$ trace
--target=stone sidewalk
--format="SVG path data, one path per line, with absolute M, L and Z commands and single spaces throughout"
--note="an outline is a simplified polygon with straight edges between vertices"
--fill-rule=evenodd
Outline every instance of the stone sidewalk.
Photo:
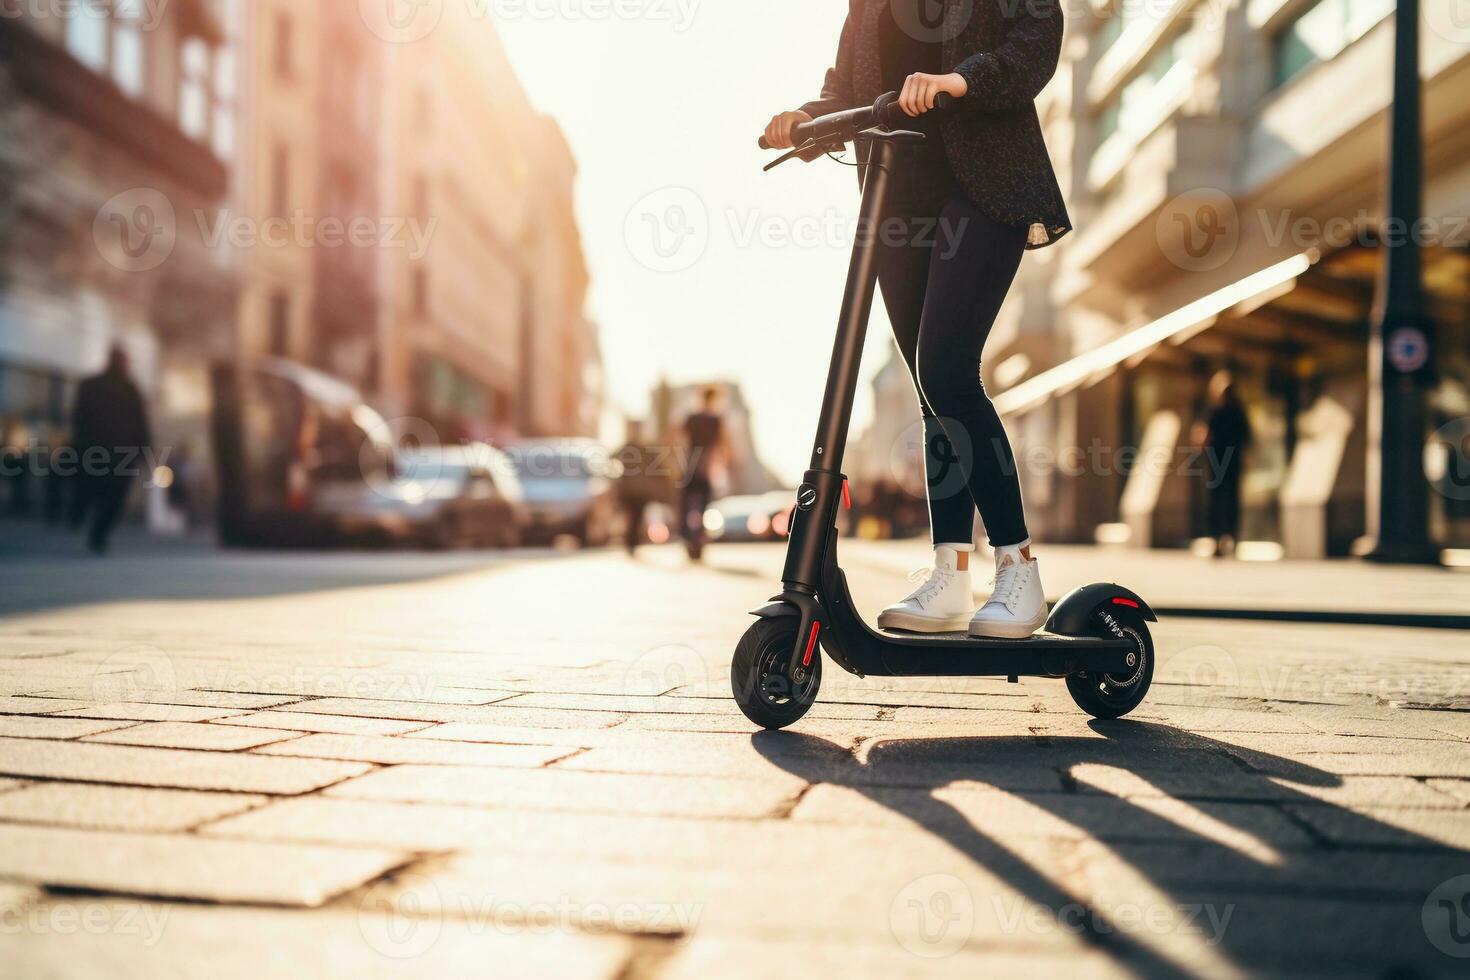
M 714 547 L 707 568 L 689 569 L 673 549 L 642 556 L 149 556 L 115 562 L 25 558 L 0 569 L 0 767 L 0 973 L 18 976 L 540 976 L 665 978 L 766 975 L 779 970 L 867 975 L 1463 975 L 1470 945 L 1470 735 L 1470 664 L 1459 632 L 1167 620 L 1157 629 L 1160 663 L 1151 697 L 1128 721 L 1089 723 L 1056 681 L 859 680 L 831 669 L 813 712 L 789 733 L 755 733 L 728 698 L 728 655 L 752 608 L 773 590 L 779 550 Z M 852 575 L 859 600 L 876 607 L 901 583 L 865 564 Z

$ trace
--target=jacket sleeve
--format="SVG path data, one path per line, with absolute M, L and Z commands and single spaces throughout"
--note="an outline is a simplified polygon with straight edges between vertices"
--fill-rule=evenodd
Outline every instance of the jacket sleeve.
M 841 33 L 835 64 L 827 71 L 819 99 L 807 103 L 798 108 L 814 118 L 855 107 L 855 97 L 853 93 L 854 51 L 855 38 L 854 18 L 851 7 Z
M 966 79 L 968 90 L 965 101 L 983 111 L 997 111 L 1021 108 L 1032 103 L 1054 74 L 1059 60 L 1064 27 L 1064 17 L 1060 0 L 1010 0 L 1017 8 L 1004 41 L 993 50 L 977 53 L 958 65 L 955 71 Z M 982 2 L 1002 2 L 1002 0 L 982 0 Z

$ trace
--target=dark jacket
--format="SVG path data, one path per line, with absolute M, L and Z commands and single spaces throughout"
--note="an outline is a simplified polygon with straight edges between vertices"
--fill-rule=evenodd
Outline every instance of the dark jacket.
M 151 434 L 145 406 L 138 388 L 125 373 L 110 370 L 81 382 L 78 387 L 73 420 L 73 442 L 79 453 L 102 448 L 109 453 L 130 454 L 145 451 L 151 444 Z
M 942 73 L 957 72 L 966 79 L 969 91 L 961 103 L 941 116 L 940 129 L 949 165 L 959 185 L 981 211 L 1001 223 L 1029 228 L 1028 249 L 1052 244 L 1072 227 L 1044 141 L 1033 100 L 1054 74 L 1059 58 L 1064 26 L 1060 0 L 944 0 Z M 820 99 L 801 107 L 816 116 L 872 103 L 882 93 L 878 24 L 887 0 L 849 0 L 849 16 L 841 34 L 836 63 L 827 73 Z

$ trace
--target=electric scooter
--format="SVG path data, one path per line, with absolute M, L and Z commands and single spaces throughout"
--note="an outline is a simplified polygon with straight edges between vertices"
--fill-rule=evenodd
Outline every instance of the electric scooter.
M 1072 590 L 1055 605 L 1041 633 L 1022 640 L 975 637 L 963 632 L 926 634 L 874 631 L 857 612 L 837 556 L 837 508 L 850 500 L 847 480 L 841 471 L 864 340 L 877 281 L 873 230 L 879 225 L 899 144 L 921 142 L 925 135 L 902 128 L 908 118 L 897 105 L 897 93 L 887 93 L 872 105 L 828 115 L 794 127 L 795 148 L 763 168 L 768 171 L 794 158 L 810 162 L 855 143 L 866 150 L 860 218 L 813 453 L 793 508 L 781 593 L 753 613 L 756 619 L 737 644 L 730 671 L 734 697 L 747 718 L 766 729 L 781 729 L 801 719 L 816 700 L 821 681 L 823 653 L 855 676 L 1004 676 L 1014 683 L 1023 675 L 1064 679 L 1076 705 L 1097 718 L 1117 718 L 1134 709 L 1145 697 L 1154 672 L 1154 649 L 1147 624 L 1157 617 L 1137 594 L 1117 584 L 1092 584 Z M 949 96 L 939 96 L 935 111 L 953 111 Z

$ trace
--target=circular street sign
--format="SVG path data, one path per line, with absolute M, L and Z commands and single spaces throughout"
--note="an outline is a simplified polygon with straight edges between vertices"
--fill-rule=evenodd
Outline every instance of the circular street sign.
M 1423 368 L 1427 362 L 1429 351 L 1428 339 L 1423 331 L 1415 327 L 1402 327 L 1392 331 L 1387 340 L 1387 352 L 1389 361 L 1396 370 L 1402 373 L 1413 373 Z

